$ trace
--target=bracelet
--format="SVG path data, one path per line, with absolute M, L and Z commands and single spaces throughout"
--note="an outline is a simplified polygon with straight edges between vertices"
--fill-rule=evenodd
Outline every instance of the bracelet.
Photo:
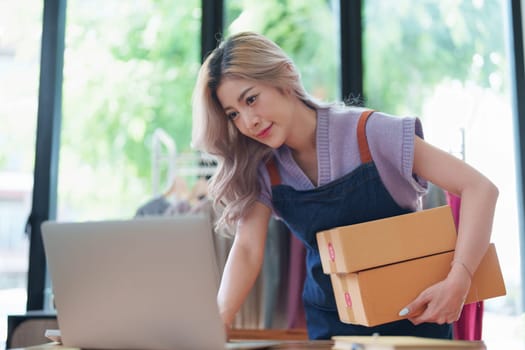
M 469 268 L 466 265 L 466 264 L 461 261 L 457 260 L 453 260 L 451 263 L 451 266 L 456 263 L 458 263 L 463 266 L 464 270 L 465 269 L 471 280 L 473 279 L 473 275 Z

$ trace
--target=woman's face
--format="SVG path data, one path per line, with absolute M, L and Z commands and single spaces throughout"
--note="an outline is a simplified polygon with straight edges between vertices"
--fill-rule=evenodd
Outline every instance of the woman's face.
M 225 78 L 218 87 L 217 92 L 217 96 L 221 104 L 227 118 L 232 121 L 241 133 L 253 139 L 273 148 L 278 148 L 284 143 L 289 135 L 291 127 L 294 105 L 294 100 L 291 95 L 272 86 L 262 83 L 254 81 L 241 79 Z

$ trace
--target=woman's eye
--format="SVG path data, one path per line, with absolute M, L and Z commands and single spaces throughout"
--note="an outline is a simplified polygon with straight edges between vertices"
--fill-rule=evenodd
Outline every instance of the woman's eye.
M 227 113 L 227 117 L 228 119 L 233 120 L 237 118 L 238 114 L 237 112 L 229 112 L 231 113 Z
M 256 100 L 257 99 L 257 95 L 252 95 L 254 96 L 251 96 L 246 99 L 246 103 L 249 105 L 253 104 Z

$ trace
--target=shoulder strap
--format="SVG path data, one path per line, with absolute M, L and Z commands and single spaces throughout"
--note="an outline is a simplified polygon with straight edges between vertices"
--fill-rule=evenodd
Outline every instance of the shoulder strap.
M 368 110 L 363 112 L 359 118 L 357 130 L 357 136 L 360 155 L 361 161 L 363 163 L 368 163 L 372 161 L 372 157 L 370 151 L 366 135 L 366 124 L 369 117 L 375 110 Z
M 266 167 L 270 176 L 271 186 L 275 186 L 281 184 L 281 180 L 279 170 L 278 172 L 277 166 L 273 157 L 266 163 Z

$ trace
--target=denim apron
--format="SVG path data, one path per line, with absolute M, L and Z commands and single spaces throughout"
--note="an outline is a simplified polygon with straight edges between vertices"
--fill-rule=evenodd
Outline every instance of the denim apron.
M 437 338 L 452 338 L 452 327 L 448 324 L 442 325 L 427 323 L 415 326 L 407 319 L 373 327 L 347 324 L 340 322 L 329 276 L 323 273 L 316 238 L 317 232 L 339 226 L 350 225 L 397 215 L 406 214 L 409 210 L 401 208 L 393 199 L 382 182 L 369 150 L 365 132 L 366 122 L 372 111 L 367 111 L 362 114 L 358 123 L 357 136 L 362 164 L 350 173 L 325 185 L 310 190 L 298 191 L 287 185 L 282 185 L 279 173 L 273 159 L 267 165 L 272 185 L 272 203 L 276 212 L 284 221 L 290 230 L 306 247 L 306 275 L 303 290 L 303 296 L 309 339 L 327 339 L 335 335 L 370 335 L 377 333 L 384 335 L 407 335 Z

